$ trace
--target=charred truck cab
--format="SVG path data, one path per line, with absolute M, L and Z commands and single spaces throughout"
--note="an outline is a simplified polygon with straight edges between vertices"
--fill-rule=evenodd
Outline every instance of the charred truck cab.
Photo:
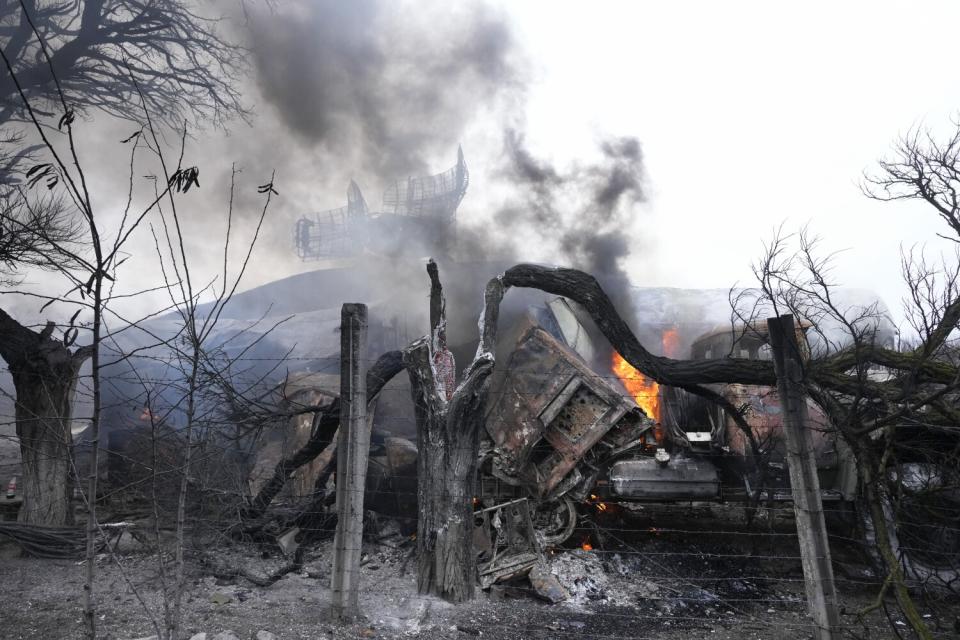
M 559 299 L 538 313 L 532 313 L 513 330 L 503 370 L 493 384 L 482 453 L 479 499 L 481 510 L 524 498 L 530 504 L 530 517 L 541 545 L 560 544 L 575 530 L 577 506 L 588 502 L 639 502 L 791 500 L 780 406 L 775 389 L 740 385 L 716 385 L 712 388 L 737 406 L 746 406 L 752 433 L 746 434 L 715 405 L 679 389 L 657 386 L 609 351 L 593 347 L 571 304 Z M 816 455 L 824 500 L 853 500 L 858 487 L 854 459 L 830 429 L 823 414 L 811 403 L 809 414 L 814 424 Z M 697 337 L 691 348 L 694 360 L 725 357 L 770 358 L 765 332 L 743 327 L 735 334 L 729 327 Z
M 709 459 L 721 475 L 724 500 L 760 499 L 765 500 L 791 500 L 781 405 L 776 388 L 739 384 L 723 384 L 710 387 L 737 407 L 746 407 L 746 418 L 751 428 L 747 434 L 718 406 L 682 390 L 668 387 L 662 389 L 662 426 L 673 446 L 695 457 Z M 854 500 L 857 492 L 857 470 L 852 454 L 830 426 L 827 418 L 817 405 L 808 399 L 807 410 L 823 500 Z M 766 328 L 741 326 L 732 329 L 728 326 L 698 337 L 691 346 L 690 359 L 699 360 L 732 356 L 747 359 L 770 359 L 772 355 Z M 806 333 L 811 325 L 802 322 L 797 337 L 805 358 L 810 356 Z

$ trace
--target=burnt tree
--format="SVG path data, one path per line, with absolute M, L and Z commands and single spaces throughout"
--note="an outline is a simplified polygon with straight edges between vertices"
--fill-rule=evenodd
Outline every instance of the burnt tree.
M 489 377 L 493 370 L 499 307 L 505 292 L 511 287 L 534 288 L 570 298 L 584 306 L 611 344 L 638 370 L 661 383 L 677 386 L 720 404 L 747 429 L 742 413 L 716 392 L 701 385 L 713 382 L 736 382 L 775 385 L 776 376 L 771 363 L 745 360 L 707 361 L 682 361 L 654 356 L 643 347 L 630 330 L 594 277 L 577 270 L 523 264 L 514 266 L 487 284 L 477 354 L 454 390 L 451 378 L 442 374 L 454 365 L 446 363 L 445 326 L 445 307 L 436 263 L 428 262 L 427 269 L 431 282 L 431 336 L 419 339 L 404 351 L 404 363 L 410 377 L 418 427 L 418 591 L 437 595 L 458 603 L 473 596 L 476 570 L 472 544 L 473 526 L 473 501 L 477 470 L 480 432 L 483 427 Z
M 0 70 L 0 125 L 29 121 L 20 93 L 43 110 L 56 109 L 59 102 L 58 83 L 73 99 L 73 107 L 81 112 L 96 108 L 124 119 L 142 119 L 141 100 L 154 118 L 177 129 L 186 117 L 219 125 L 234 114 L 245 115 L 237 82 L 245 65 L 242 49 L 223 35 L 219 19 L 198 13 L 192 4 L 181 0 L 87 0 L 63 3 L 26 0 L 0 3 L 0 50 L 14 68 Z M 18 76 L 20 90 L 10 81 L 13 72 Z
M 73 398 L 81 365 L 91 354 L 91 347 L 81 347 L 71 351 L 68 338 L 64 341 L 53 338 L 55 325 L 50 321 L 39 333 L 20 324 L 0 308 L 0 355 L 8 365 L 16 389 L 15 418 L 23 465 L 23 503 L 19 516 L 21 522 L 51 526 L 62 526 L 70 522 L 70 488 L 72 447 L 71 426 Z
M 898 349 L 889 346 L 893 339 L 882 330 L 883 311 L 875 304 L 841 305 L 830 276 L 831 258 L 820 251 L 817 238 L 804 229 L 788 236 L 778 232 L 754 268 L 759 287 L 739 297 L 746 311 L 734 310 L 747 327 L 757 318 L 756 309 L 776 309 L 816 321 L 810 329 L 819 340 L 811 346 L 812 356 L 802 362 L 804 391 L 829 418 L 829 424 L 855 456 L 860 491 L 854 509 L 865 546 L 884 580 L 875 602 L 863 612 L 881 607 L 887 593 L 891 593 L 917 637 L 930 638 L 931 631 L 913 600 L 910 592 L 955 590 L 960 582 L 960 547 L 954 534 L 958 501 L 955 491 L 960 447 L 960 379 L 954 333 L 960 320 L 960 264 L 941 261 L 940 265 L 929 263 L 922 252 L 904 251 L 901 260 L 909 297 L 904 300 L 904 309 L 914 334 L 902 330 Z M 918 163 L 917 182 L 924 190 L 933 186 Z M 925 152 L 911 147 L 909 162 L 917 164 Z M 831 336 L 820 327 L 833 325 Z
M 463 381 L 453 389 L 455 369 L 452 357 L 445 344 L 445 311 L 437 265 L 431 260 L 427 267 L 431 282 L 431 336 L 419 339 L 404 351 L 404 363 L 410 377 L 418 430 L 418 527 L 417 531 L 418 589 L 420 593 L 437 595 L 456 603 L 472 598 L 475 589 L 476 561 L 473 551 L 473 503 L 478 462 L 480 433 L 483 427 L 489 377 L 493 370 L 497 318 L 504 288 L 498 279 L 491 280 L 486 289 L 485 308 L 477 354 L 465 373 Z

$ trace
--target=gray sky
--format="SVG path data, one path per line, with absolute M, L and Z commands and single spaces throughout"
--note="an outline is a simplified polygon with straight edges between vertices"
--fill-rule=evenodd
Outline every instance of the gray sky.
M 319 3 L 287 1 L 252 17 L 253 69 L 244 93 L 255 111 L 250 128 L 239 122 L 229 132 L 199 131 L 187 147 L 186 163 L 201 166 L 201 190 L 183 197 L 197 273 L 211 275 L 220 263 L 214 240 L 223 226 L 229 165 L 235 161 L 243 170 L 237 204 L 243 234 L 259 201 L 254 191 L 276 167 L 279 194 L 245 285 L 249 287 L 321 265 L 296 261 L 292 251 L 292 224 L 302 212 L 344 205 L 347 180 L 355 177 L 374 208 L 387 181 L 453 165 L 457 141 L 463 144 L 472 179 L 459 219 L 481 236 L 498 233 L 504 210 L 525 210 L 528 187 L 505 176 L 505 130 L 517 131 L 531 157 L 565 177 L 587 175 L 604 161 L 600 142 L 636 138 L 642 147 L 644 202 L 626 202 L 602 223 L 622 230 L 629 251 L 619 258 L 633 285 L 720 287 L 749 283 L 749 265 L 780 222 L 793 229 L 808 222 L 830 250 L 847 249 L 836 260 L 835 278 L 843 285 L 875 289 L 895 311 L 901 293 L 898 246 L 925 242 L 939 252 L 941 222 L 919 203 L 883 204 L 863 198 L 857 182 L 900 134 L 919 124 L 945 132 L 960 108 L 960 85 L 955 78 L 955 26 L 960 23 L 960 4 L 949 2 L 888 3 L 636 2 L 572 2 L 432 3 L 359 1 L 331 16 Z M 112 143 L 130 132 L 97 116 L 83 131 L 100 206 L 114 216 L 121 209 L 125 186 L 126 147 Z M 505 233 L 518 259 L 565 263 L 568 257 L 556 231 L 528 222 Z M 557 191 L 559 213 L 552 227 L 592 229 L 581 191 L 590 183 L 571 178 Z M 130 288 L 151 284 L 157 275 L 147 233 L 143 233 L 126 268 Z
M 510 3 L 512 15 L 540 73 L 529 103 L 530 140 L 537 147 L 562 155 L 576 155 L 596 129 L 638 136 L 644 146 L 650 198 L 631 230 L 639 246 L 628 263 L 634 283 L 718 288 L 749 277 L 747 266 L 775 225 L 797 226 L 809 222 L 832 249 L 851 249 L 837 259 L 836 278 L 848 285 L 875 288 L 893 308 L 900 296 L 898 246 L 925 241 L 938 248 L 934 233 L 945 230 L 937 217 L 918 203 L 895 205 L 868 201 L 858 191 L 860 173 L 886 152 L 895 136 L 918 124 L 948 130 L 960 104 L 960 86 L 954 70 L 954 40 L 960 5 L 949 2 L 822 2 L 800 3 L 734 2 L 635 2 L 582 4 L 552 3 L 548 18 L 541 3 Z

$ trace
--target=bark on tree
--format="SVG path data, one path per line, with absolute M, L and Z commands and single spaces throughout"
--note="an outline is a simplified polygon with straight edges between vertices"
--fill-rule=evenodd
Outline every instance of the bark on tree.
M 875 470 L 884 468 L 885 464 L 876 460 L 876 453 L 868 446 L 859 446 L 858 451 L 858 470 L 861 477 L 864 497 L 875 532 L 875 545 L 881 556 L 888 572 L 887 580 L 892 586 L 898 605 L 917 636 L 923 640 L 932 640 L 932 635 L 911 597 L 903 571 L 901 562 L 891 544 L 891 532 L 888 527 L 896 526 L 895 522 L 888 521 L 888 516 L 884 511 L 884 500 L 881 484 L 875 476 Z
M 418 424 L 418 589 L 420 593 L 437 595 L 454 602 L 471 599 L 474 590 L 475 560 L 472 552 L 473 514 L 472 500 L 475 494 L 475 481 L 487 374 L 473 377 L 471 381 L 459 389 L 449 404 L 437 390 L 427 342 L 426 337 L 414 343 L 405 354 L 405 361 L 412 384 Z
M 23 472 L 22 482 L 23 502 L 19 515 L 20 522 L 50 526 L 63 526 L 71 522 L 70 503 L 72 463 L 72 445 L 71 426 L 73 399 L 80 367 L 91 354 L 88 346 L 72 350 L 63 342 L 52 337 L 55 326 L 51 321 L 39 333 L 21 325 L 0 308 L 0 355 L 6 362 L 12 376 L 16 393 L 15 410 L 16 433 L 20 444 Z
M 461 602 L 472 598 L 475 590 L 476 560 L 473 551 L 473 498 L 475 494 L 480 434 L 483 426 L 489 377 L 493 370 L 496 324 L 503 288 L 500 279 L 491 280 L 487 287 L 480 345 L 474 360 L 466 372 L 463 380 L 450 395 L 443 380 L 438 379 L 435 364 L 435 353 L 446 348 L 441 339 L 444 319 L 444 305 L 437 267 L 431 260 L 427 268 L 431 281 L 431 337 L 420 338 L 404 351 L 404 363 L 410 377 L 418 428 L 418 589 L 420 593 L 437 595 L 453 602 Z

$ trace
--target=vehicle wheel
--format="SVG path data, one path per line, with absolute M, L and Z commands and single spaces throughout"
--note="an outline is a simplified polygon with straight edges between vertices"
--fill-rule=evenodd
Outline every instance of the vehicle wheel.
M 538 505 L 533 515 L 533 523 L 542 547 L 546 548 L 558 546 L 570 538 L 576 528 L 577 518 L 576 507 L 572 499 L 565 497 L 542 503 Z

